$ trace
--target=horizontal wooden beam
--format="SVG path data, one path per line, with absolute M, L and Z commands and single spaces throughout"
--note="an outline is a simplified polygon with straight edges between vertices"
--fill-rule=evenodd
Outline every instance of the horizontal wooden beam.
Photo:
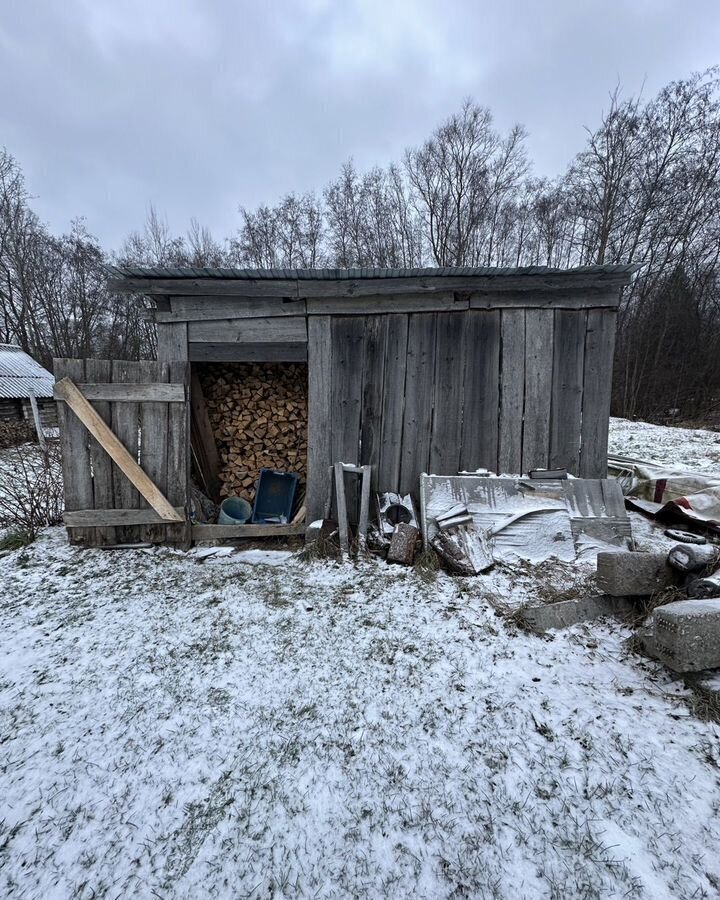
M 384 294 L 368 296 L 344 298 L 333 297 L 319 298 L 308 298 L 306 302 L 308 315 L 366 315 L 463 310 L 470 308 L 467 296 L 459 296 L 450 291 L 427 294 Z
M 189 346 L 189 359 L 193 362 L 306 362 L 308 356 L 307 343 L 207 343 L 198 343 L 190 342 Z
M 585 291 L 527 292 L 478 292 L 467 295 L 471 309 L 525 308 L 558 309 L 618 308 L 620 296 L 618 291 L 589 289 Z
M 218 319 L 304 316 L 306 312 L 305 300 L 287 299 L 281 297 L 257 298 L 239 296 L 227 297 L 199 296 L 197 297 L 170 297 L 170 311 L 155 310 L 155 321 L 160 322 L 170 322 Z
M 629 283 L 632 277 L 632 273 L 586 273 L 569 271 L 565 273 L 535 274 L 524 275 L 418 276 L 383 278 L 309 280 L 192 278 L 126 278 L 109 280 L 109 288 L 116 292 L 133 292 L 153 296 L 235 296 L 239 297 L 336 298 L 408 293 L 434 293 L 450 291 L 525 291 L 570 290 L 580 288 L 619 288 Z
M 192 524 L 192 540 L 197 541 L 210 541 L 215 540 L 283 536 L 303 535 L 307 529 L 305 523 L 293 524 L 260 524 L 238 525 Z
M 184 402 L 186 398 L 185 385 L 178 383 L 161 383 L 80 383 L 76 385 L 78 389 L 87 400 L 94 401 L 127 402 L 141 402 L 145 401 L 162 402 Z M 64 396 L 54 391 L 54 400 L 65 400 Z
M 219 343 L 232 342 L 255 343 L 281 343 L 286 342 L 297 343 L 307 341 L 307 325 L 305 317 L 271 317 L 240 319 L 228 319 L 193 321 L 188 324 L 188 341 L 198 343 L 202 342 Z
M 181 507 L 177 507 L 173 509 L 177 518 L 170 520 L 163 518 L 151 508 L 137 509 L 104 509 L 66 510 L 64 514 L 64 524 L 68 527 L 100 527 L 160 524 L 170 521 L 185 521 L 185 510 Z

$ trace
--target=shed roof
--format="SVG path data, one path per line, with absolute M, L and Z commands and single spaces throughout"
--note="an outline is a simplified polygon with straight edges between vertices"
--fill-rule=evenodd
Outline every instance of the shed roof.
M 206 278 L 240 280 L 278 279 L 283 280 L 348 280 L 389 278 L 468 277 L 493 277 L 551 275 L 599 276 L 604 275 L 615 276 L 630 275 L 640 267 L 635 264 L 612 265 L 608 264 L 569 268 L 556 268 L 545 266 L 515 267 L 510 268 L 496 267 L 445 267 L 423 268 L 361 268 L 339 269 L 328 268 L 308 269 L 292 269 L 273 268 L 269 269 L 192 267 L 175 268 L 163 267 L 107 266 L 108 275 L 115 278 L 162 279 Z
M 37 398 L 50 398 L 53 394 L 54 376 L 17 345 L 5 344 L 0 344 L 0 398 L 13 399 L 28 398 L 32 392 Z

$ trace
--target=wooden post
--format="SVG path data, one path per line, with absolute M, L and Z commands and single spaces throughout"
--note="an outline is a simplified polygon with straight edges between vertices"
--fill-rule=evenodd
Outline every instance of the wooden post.
M 29 397 L 34 423 L 35 428 L 40 446 L 42 451 L 45 452 L 47 447 L 45 436 L 40 417 L 36 398 L 32 389 L 29 393 Z

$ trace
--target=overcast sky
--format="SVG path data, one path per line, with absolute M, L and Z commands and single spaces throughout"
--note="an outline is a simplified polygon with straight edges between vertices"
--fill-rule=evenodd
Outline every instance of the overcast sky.
M 714 0 L 305 0 L 2 0 L 0 15 L 0 141 L 21 163 L 39 215 L 58 232 L 80 215 L 109 248 L 117 248 L 128 231 L 141 225 L 151 202 L 179 232 L 193 215 L 222 237 L 238 227 L 238 206 L 274 201 L 288 191 L 319 190 L 349 156 L 359 168 L 398 159 L 406 146 L 419 143 L 468 96 L 491 108 L 501 129 L 521 121 L 529 131 L 528 147 L 538 173 L 552 175 L 562 170 L 584 141 L 583 126 L 594 126 L 615 83 L 650 96 L 668 81 L 720 62 L 720 2 Z

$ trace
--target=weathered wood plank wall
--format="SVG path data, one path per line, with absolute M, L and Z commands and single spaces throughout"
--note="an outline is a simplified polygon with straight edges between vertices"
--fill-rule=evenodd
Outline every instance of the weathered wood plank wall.
M 55 359 L 54 366 L 56 381 L 68 375 L 81 389 L 94 408 L 145 472 L 176 509 L 186 507 L 189 498 L 188 467 L 189 438 L 188 362 L 170 362 Z M 84 523 L 82 527 L 67 527 L 71 542 L 88 546 L 104 546 L 145 541 L 187 543 L 190 524 L 165 525 L 125 475 L 64 402 L 57 402 L 60 424 L 66 517 L 68 522 Z

